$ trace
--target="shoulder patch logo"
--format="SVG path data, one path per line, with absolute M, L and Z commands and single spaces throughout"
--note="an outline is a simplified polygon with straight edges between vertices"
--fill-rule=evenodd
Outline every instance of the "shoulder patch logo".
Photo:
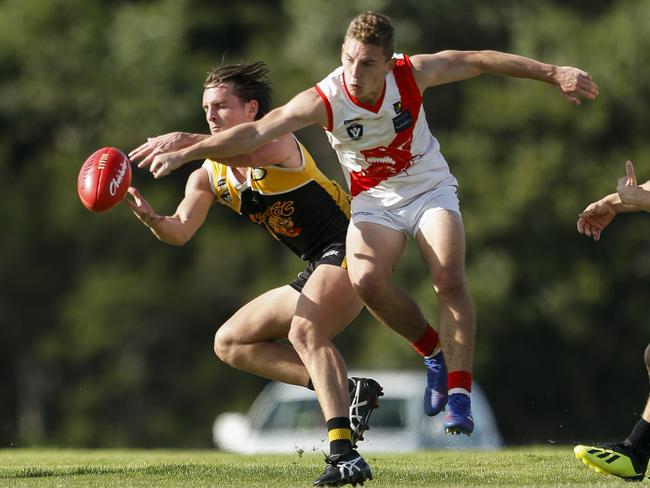
M 255 181 L 259 181 L 265 178 L 267 174 L 267 170 L 263 168 L 253 168 L 251 174 L 251 178 Z
M 357 140 L 361 139 L 363 135 L 363 126 L 360 124 L 356 123 L 346 127 L 347 132 L 351 139 L 356 141 Z
M 392 119 L 394 127 L 395 132 L 398 133 L 402 131 L 407 129 L 413 125 L 414 120 L 409 110 L 407 110 L 400 113 Z

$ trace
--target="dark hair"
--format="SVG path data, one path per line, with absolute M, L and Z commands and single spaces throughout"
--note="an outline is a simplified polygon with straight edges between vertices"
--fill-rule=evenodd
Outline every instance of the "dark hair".
M 363 43 L 381 47 L 385 52 L 388 59 L 392 58 L 395 48 L 395 39 L 394 28 L 389 17 L 383 14 L 367 11 L 353 18 L 349 25 L 346 34 L 346 38 L 354 39 Z
M 257 62 L 250 64 L 246 64 L 240 63 L 213 68 L 209 73 L 204 83 L 204 89 L 213 88 L 224 83 L 232 83 L 236 96 L 245 102 L 249 102 L 255 99 L 258 103 L 258 110 L 254 120 L 262 118 L 270 110 L 271 98 L 271 83 L 268 78 L 269 68 L 264 62 Z

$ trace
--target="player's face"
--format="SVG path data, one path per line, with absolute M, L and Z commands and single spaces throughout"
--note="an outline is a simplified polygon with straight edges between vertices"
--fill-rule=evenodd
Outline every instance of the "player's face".
M 257 101 L 245 102 L 235 95 L 231 83 L 224 83 L 204 90 L 202 103 L 208 125 L 212 134 L 233 127 L 242 123 L 253 121 L 257 110 Z
M 382 47 L 363 43 L 351 38 L 346 38 L 342 48 L 342 63 L 347 89 L 355 98 L 365 103 L 372 104 L 378 100 L 382 92 L 386 75 L 393 69 L 394 61 L 388 58 Z

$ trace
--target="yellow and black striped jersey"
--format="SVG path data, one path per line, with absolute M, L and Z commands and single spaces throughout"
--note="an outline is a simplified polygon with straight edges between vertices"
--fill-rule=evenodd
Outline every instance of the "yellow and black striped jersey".
M 305 147 L 296 140 L 301 153 L 302 163 L 299 168 L 285 168 L 277 166 L 252 167 L 247 169 L 245 183 L 240 183 L 229 166 L 207 159 L 202 166 L 209 174 L 211 188 L 218 202 L 229 207 L 256 224 L 263 225 L 271 234 L 304 260 L 309 261 L 324 247 L 335 241 L 344 242 L 350 215 L 350 197 L 336 182 L 328 179 L 317 167 L 313 159 Z

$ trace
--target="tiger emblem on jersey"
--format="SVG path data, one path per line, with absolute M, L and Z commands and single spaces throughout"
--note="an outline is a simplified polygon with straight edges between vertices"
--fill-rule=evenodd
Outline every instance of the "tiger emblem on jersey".
M 276 202 L 271 205 L 262 212 L 258 212 L 250 215 L 251 221 L 263 225 L 276 236 L 281 235 L 289 237 L 295 237 L 299 236 L 301 232 L 301 228 L 295 227 L 295 223 L 291 217 L 295 211 L 294 202 L 292 201 L 282 201 Z

